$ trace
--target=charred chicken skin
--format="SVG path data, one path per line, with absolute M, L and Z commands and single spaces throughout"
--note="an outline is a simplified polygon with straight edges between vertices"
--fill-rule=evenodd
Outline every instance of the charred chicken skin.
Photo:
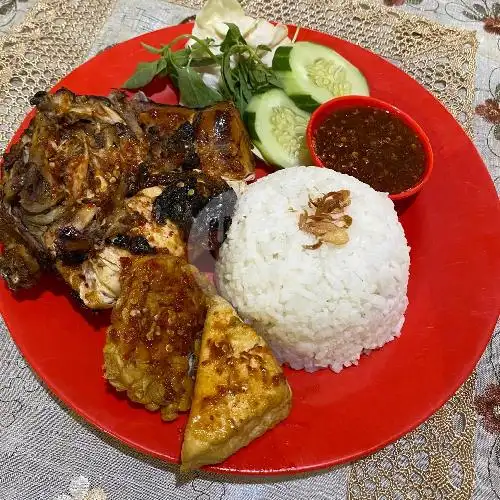
M 186 254 L 185 244 L 189 227 L 179 222 L 195 216 L 210 199 L 229 188 L 225 181 L 243 180 L 251 176 L 254 169 L 249 140 L 239 114 L 232 103 L 226 102 L 201 110 L 152 103 L 140 93 L 128 101 L 123 93 L 114 93 L 108 97 L 78 96 L 64 88 L 53 94 L 37 93 L 32 100 L 37 111 L 27 130 L 5 155 L 0 183 L 0 239 L 5 249 L 0 258 L 0 272 L 12 290 L 33 286 L 42 270 L 55 268 L 78 294 L 86 305 L 93 308 L 112 307 L 119 292 L 120 258 L 135 254 L 168 253 L 179 256 Z M 188 184 L 189 196 L 178 203 L 168 200 L 171 192 L 182 189 Z
M 142 254 L 168 253 L 175 256 L 187 258 L 187 249 L 184 236 L 178 226 L 167 218 L 161 225 L 152 217 L 153 201 L 162 194 L 162 187 L 155 186 L 143 190 L 124 201 L 123 217 L 130 217 L 130 222 L 127 231 L 106 240 L 102 249 L 94 251 L 84 262 L 78 265 L 66 265 L 60 261 L 56 261 L 56 268 L 67 282 L 79 296 L 86 306 L 93 309 L 104 309 L 112 307 L 120 294 L 120 288 L 121 258 Z
M 124 120 L 113 108 L 111 101 L 103 98 L 78 96 L 63 90 L 53 95 L 37 94 L 32 101 L 38 110 L 27 131 L 5 156 L 0 189 L 0 217 L 2 224 L 11 228 L 11 240 L 17 239 L 17 244 L 44 268 L 59 260 L 69 265 L 82 262 L 98 241 L 106 238 L 113 214 L 121 205 L 127 190 L 127 179 L 134 176 L 137 169 L 147 155 L 146 144 L 131 131 Z M 3 258 L 0 265 L 3 275 L 11 287 L 29 286 L 33 281 L 26 278 L 21 280 L 16 277 L 23 274 L 24 259 L 20 259 L 16 267 L 15 255 L 10 255 L 9 266 Z
M 126 391 L 128 398 L 152 411 L 160 409 L 162 418 L 166 420 L 176 419 L 178 413 L 190 409 L 193 382 L 190 371 L 190 358 L 196 355 L 206 314 L 208 285 L 204 290 L 203 281 L 196 269 L 181 259 L 167 255 L 129 258 L 122 259 L 121 287 L 123 291 L 112 313 L 112 323 L 108 331 L 104 350 L 105 376 L 118 391 Z

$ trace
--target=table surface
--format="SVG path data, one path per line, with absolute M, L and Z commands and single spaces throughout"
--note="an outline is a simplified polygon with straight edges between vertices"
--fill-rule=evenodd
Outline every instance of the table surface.
M 0 500 L 105 500 L 132 500 L 188 498 L 208 500 L 223 499 L 261 499 L 310 498 L 341 499 L 368 498 L 355 490 L 352 466 L 348 465 L 317 474 L 280 481 L 220 478 L 202 473 L 179 477 L 175 467 L 140 455 L 106 437 L 73 415 L 45 390 L 19 354 L 2 322 L 0 328 Z M 475 112 L 472 124 L 474 141 L 486 164 L 498 190 L 500 186 L 500 3 L 484 1 L 437 0 L 386 0 L 387 10 L 400 10 L 425 17 L 442 24 L 475 31 L 479 43 L 475 90 Z M 497 326 L 488 349 L 476 368 L 475 389 L 475 408 L 478 418 L 475 427 L 474 453 L 475 481 L 472 495 L 457 491 L 446 498 L 500 499 L 500 419 L 495 408 L 500 406 L 500 332 Z M 194 13 L 192 9 L 159 0 L 117 0 L 107 18 L 100 21 L 102 25 L 89 52 L 89 56 L 114 43 L 168 25 L 175 24 Z M 12 30 L 36 4 L 37 0 L 0 0 L 0 49 Z M 417 493 L 410 498 L 440 498 L 437 493 Z M 394 490 L 388 498 L 403 498 Z M 76 6 L 86 0 L 70 0 Z M 0 115 L 9 111 L 0 107 Z M 374 490 L 370 498 L 378 498 Z

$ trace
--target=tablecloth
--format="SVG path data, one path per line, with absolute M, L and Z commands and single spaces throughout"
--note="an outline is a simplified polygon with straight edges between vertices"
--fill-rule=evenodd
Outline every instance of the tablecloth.
M 0 500 L 81 500 L 220 499 L 358 499 L 437 498 L 490 500 L 500 498 L 500 417 L 500 339 L 498 328 L 475 373 L 446 407 L 412 434 L 365 460 L 313 474 L 281 479 L 229 478 L 198 472 L 188 476 L 179 475 L 178 468 L 136 453 L 96 430 L 69 411 L 48 392 L 26 364 L 12 342 L 4 324 L 0 322 Z M 311 26 L 329 31 L 374 50 L 412 74 L 439 97 L 472 136 L 499 190 L 500 186 L 500 3 L 426 0 L 387 0 L 385 7 L 379 2 L 265 2 L 246 0 L 245 7 L 258 14 L 293 22 L 306 17 Z M 178 0 L 177 4 L 156 0 L 35 0 L 23 1 L 0 0 L 0 148 L 4 147 L 29 105 L 18 97 L 31 90 L 34 81 L 47 86 L 88 57 L 110 45 L 153 29 L 177 23 L 196 12 L 198 0 Z M 64 49 L 64 58 L 51 45 L 58 36 L 75 44 Z M 437 454 L 429 456 L 429 440 L 443 441 Z M 47 45 L 47 50 L 29 56 L 30 44 Z M 451 57 L 454 47 L 459 53 Z

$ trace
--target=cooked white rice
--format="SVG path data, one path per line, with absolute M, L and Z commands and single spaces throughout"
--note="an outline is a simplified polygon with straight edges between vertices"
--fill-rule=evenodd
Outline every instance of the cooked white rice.
M 380 347 L 400 334 L 408 301 L 406 295 L 409 267 L 409 248 L 392 203 L 386 194 L 379 193 L 353 177 L 316 167 L 296 167 L 278 171 L 252 184 L 239 200 L 227 238 L 222 247 L 216 270 L 216 281 L 221 294 L 233 304 L 244 319 L 250 323 L 267 339 L 278 358 L 292 367 L 309 371 L 328 366 L 336 372 L 357 362 L 362 353 Z M 339 189 L 348 189 L 351 193 L 351 204 L 346 211 L 354 220 L 348 231 L 350 241 L 342 247 L 324 243 L 318 250 L 307 250 L 302 247 L 316 242 L 315 237 L 298 229 L 298 215 L 308 206 L 308 196 L 314 198 Z

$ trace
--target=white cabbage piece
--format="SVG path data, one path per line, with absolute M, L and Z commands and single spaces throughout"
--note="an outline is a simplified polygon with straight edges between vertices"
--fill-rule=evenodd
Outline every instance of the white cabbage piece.
M 217 44 L 222 42 L 228 29 L 227 23 L 233 23 L 238 26 L 242 35 L 250 46 L 255 47 L 262 44 L 270 47 L 272 51 L 263 55 L 262 60 L 266 65 L 271 66 L 274 53 L 277 47 L 292 44 L 288 34 L 288 29 L 286 25 L 280 24 L 274 25 L 268 21 L 247 16 L 237 0 L 208 0 L 196 17 L 192 33 L 196 37 L 203 39 L 210 38 L 215 40 Z M 220 78 L 220 71 L 218 67 L 196 68 L 202 75 L 205 84 L 213 89 L 217 89 Z M 219 53 L 218 48 L 214 48 L 213 53 Z M 188 44 L 193 45 L 194 41 L 190 40 Z

